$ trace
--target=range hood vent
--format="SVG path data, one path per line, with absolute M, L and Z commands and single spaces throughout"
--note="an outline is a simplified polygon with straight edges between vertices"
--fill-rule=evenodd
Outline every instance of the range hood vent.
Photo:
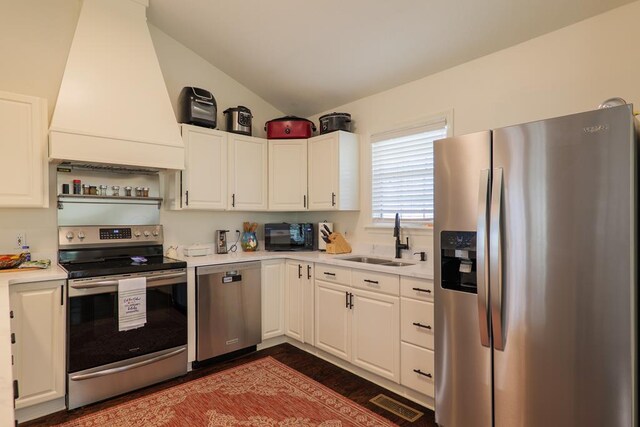
M 50 128 L 49 149 L 50 160 L 119 165 L 157 169 L 184 169 L 184 147 L 146 21 L 147 0 L 84 0 L 68 59 Z

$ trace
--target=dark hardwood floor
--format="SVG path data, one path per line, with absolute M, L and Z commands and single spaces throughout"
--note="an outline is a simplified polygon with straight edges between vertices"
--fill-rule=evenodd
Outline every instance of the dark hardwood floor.
M 251 361 L 267 356 L 270 356 L 378 414 L 401 426 L 435 427 L 434 413 L 430 410 L 397 395 L 379 386 L 312 355 L 289 344 L 282 344 L 277 346 L 245 355 L 231 360 L 219 362 L 190 372 L 185 376 L 159 384 L 118 397 L 71 411 L 62 411 L 36 420 L 19 424 L 25 427 L 50 426 L 75 419 L 81 416 L 99 411 L 130 400 L 217 372 Z M 409 422 L 369 402 L 368 400 L 383 392 L 388 396 L 424 413 L 422 417 L 414 422 Z

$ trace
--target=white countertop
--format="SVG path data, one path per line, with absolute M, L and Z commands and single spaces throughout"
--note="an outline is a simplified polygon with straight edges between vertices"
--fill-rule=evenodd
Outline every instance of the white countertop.
M 433 279 L 433 270 L 427 262 L 422 262 L 413 260 L 397 259 L 389 259 L 389 260 L 405 262 L 414 264 L 409 266 L 395 267 L 349 261 L 343 259 L 359 256 L 367 256 L 375 258 L 387 258 L 376 255 L 362 254 L 355 253 L 335 255 L 317 251 L 311 251 L 271 252 L 267 251 L 245 252 L 239 251 L 235 253 L 210 255 L 194 257 L 187 257 L 179 254 L 178 258 L 187 262 L 188 267 L 195 267 L 240 262 L 269 260 L 274 259 L 293 259 L 308 262 L 328 264 L 351 268 L 395 274 L 418 278 L 429 279 Z
M 66 279 L 68 274 L 56 265 L 47 269 L 39 270 L 31 270 L 8 273 L 4 273 L 0 272 L 0 425 L 5 426 L 13 425 L 14 419 L 13 394 L 12 375 L 10 329 L 9 286 L 17 284 L 53 280 Z

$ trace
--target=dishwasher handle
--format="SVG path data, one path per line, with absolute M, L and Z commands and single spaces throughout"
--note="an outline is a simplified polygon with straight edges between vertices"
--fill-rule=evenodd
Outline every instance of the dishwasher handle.
M 224 275 L 227 275 L 232 273 L 241 274 L 245 272 L 249 269 L 260 269 L 261 264 L 260 261 L 250 261 L 248 262 L 244 262 L 225 264 L 205 266 L 196 268 L 196 275 L 199 276 L 221 273 Z

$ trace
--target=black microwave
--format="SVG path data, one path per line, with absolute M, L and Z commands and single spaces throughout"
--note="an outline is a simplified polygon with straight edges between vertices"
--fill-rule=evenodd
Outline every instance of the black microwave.
M 279 251 L 314 250 L 314 225 L 311 223 L 268 223 L 264 225 L 265 247 L 266 251 Z

